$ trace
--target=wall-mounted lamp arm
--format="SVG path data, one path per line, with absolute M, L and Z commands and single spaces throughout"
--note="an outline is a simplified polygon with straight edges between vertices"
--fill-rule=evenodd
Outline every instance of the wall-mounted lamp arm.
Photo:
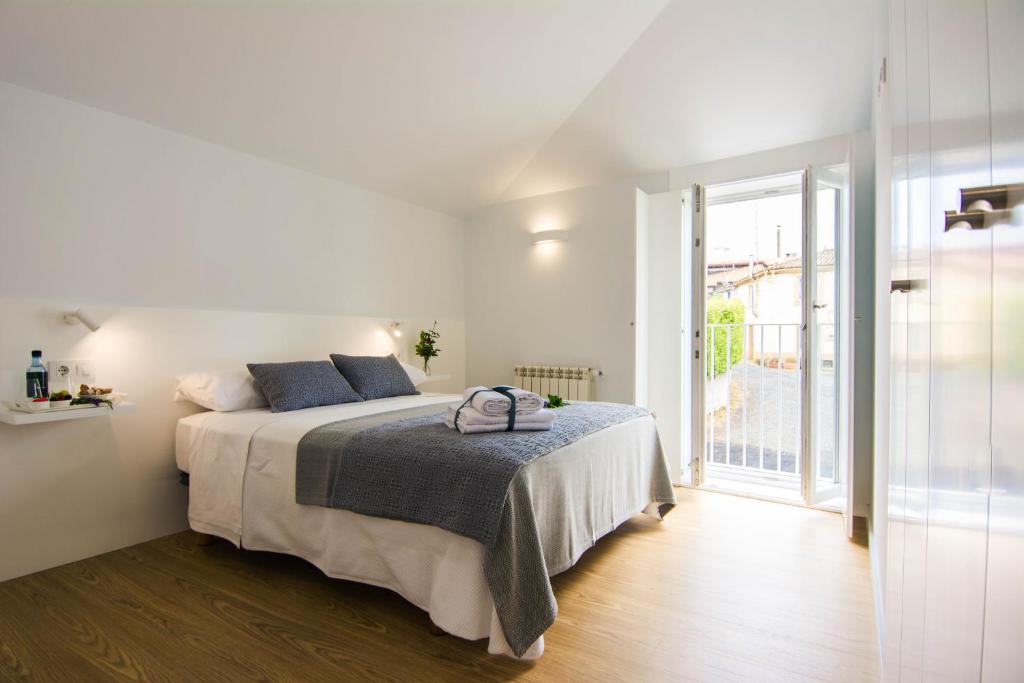
M 93 332 L 98 330 L 100 326 L 95 320 L 80 309 L 73 312 L 64 314 L 63 319 L 66 324 L 73 325 L 80 323 Z

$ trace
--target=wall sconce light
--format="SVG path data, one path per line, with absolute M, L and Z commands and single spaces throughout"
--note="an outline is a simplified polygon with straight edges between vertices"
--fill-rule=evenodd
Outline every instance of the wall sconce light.
M 567 241 L 569 230 L 545 230 L 533 234 L 533 244 L 536 245 Z
M 389 329 L 391 335 L 396 338 L 400 338 L 402 336 L 401 323 L 397 321 L 390 322 Z
M 83 311 L 79 309 L 73 312 L 64 314 L 63 317 L 64 322 L 69 325 L 74 325 L 80 323 L 93 332 L 97 331 L 100 326 L 97 322 Z

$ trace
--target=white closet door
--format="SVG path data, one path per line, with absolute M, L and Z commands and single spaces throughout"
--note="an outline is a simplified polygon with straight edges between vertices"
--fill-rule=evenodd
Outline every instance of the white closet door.
M 905 292 L 897 290 L 890 294 L 890 426 L 887 527 L 885 606 L 885 640 L 883 647 L 884 673 L 887 681 L 899 682 L 902 640 L 903 590 L 906 485 L 905 481 L 906 453 L 906 421 L 907 297 Z M 907 280 L 907 138 L 906 45 L 905 0 L 892 0 L 890 8 L 890 35 L 891 39 L 889 63 L 890 111 L 892 120 L 891 141 L 892 152 L 891 277 L 892 281 Z
M 929 297 L 931 158 L 930 139 L 931 127 L 930 90 L 931 62 L 928 14 L 928 0 L 906 0 L 907 42 L 907 221 L 906 246 L 907 276 L 913 285 L 906 294 L 906 351 L 905 504 L 902 649 L 901 654 L 902 681 L 924 681 L 924 643 L 926 616 L 926 597 L 929 471 L 929 351 L 930 317 Z
M 986 600 L 982 676 L 985 681 L 1020 681 L 1024 667 L 1024 467 L 1021 447 L 1024 442 L 1024 364 L 1021 360 L 1024 338 L 1024 197 L 1018 196 L 1010 204 L 1017 204 L 1012 217 L 997 221 L 991 229 L 993 242 L 992 431 L 992 492 L 990 505 Z M 1024 93 L 1020 73 L 1024 58 L 1024 3 L 1019 0 L 988 0 L 988 12 L 993 184 L 1024 184 Z
M 990 157 L 987 21 L 984 3 L 959 0 L 930 0 L 923 20 L 928 28 L 930 147 L 931 315 L 929 460 L 928 465 L 926 615 L 923 649 L 924 679 L 930 682 L 980 680 L 985 596 L 988 496 L 990 483 L 991 355 L 991 230 L 945 229 L 944 210 L 960 210 L 960 189 L 991 184 Z

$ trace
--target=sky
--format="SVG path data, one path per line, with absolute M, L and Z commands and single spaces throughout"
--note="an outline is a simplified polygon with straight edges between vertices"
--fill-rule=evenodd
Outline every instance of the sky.
M 802 252 L 801 226 L 802 198 L 800 192 L 714 205 L 708 206 L 705 226 L 708 263 L 746 261 L 752 257 L 756 260 L 768 260 Z M 818 197 L 818 250 L 834 247 L 834 190 L 821 190 Z M 781 243 L 781 254 L 777 252 Z

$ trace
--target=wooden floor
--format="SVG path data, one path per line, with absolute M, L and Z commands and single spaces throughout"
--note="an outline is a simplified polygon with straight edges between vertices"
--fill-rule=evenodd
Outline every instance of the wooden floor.
M 223 541 L 203 548 L 186 532 L 0 584 L 0 680 L 80 681 L 101 680 L 166 681 L 404 681 L 511 680 L 534 681 L 867 681 L 876 679 L 877 662 L 868 558 L 865 547 L 846 541 L 838 515 L 716 493 L 678 489 L 681 503 L 662 524 L 639 516 L 600 542 L 573 569 L 553 579 L 561 614 L 546 636 L 547 654 L 534 664 L 486 654 L 486 643 L 429 635 L 427 615 L 389 591 L 328 578 L 299 559 L 237 550 Z

